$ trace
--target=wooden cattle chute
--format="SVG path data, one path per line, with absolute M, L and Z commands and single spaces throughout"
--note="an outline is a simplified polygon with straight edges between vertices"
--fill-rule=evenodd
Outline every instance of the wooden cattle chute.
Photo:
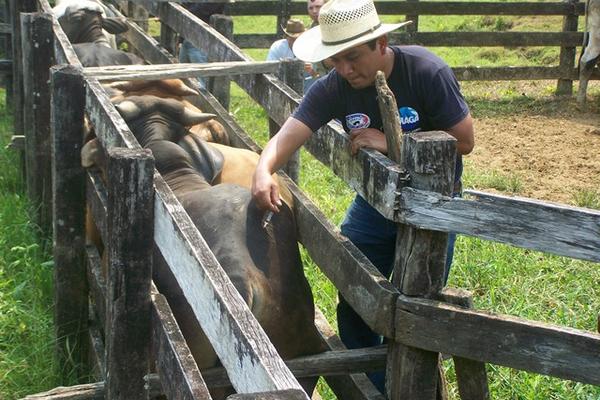
M 436 393 L 438 352 L 454 355 L 461 398 L 487 398 L 487 385 L 483 363 L 488 362 L 600 386 L 600 335 L 471 309 L 468 296 L 452 290 L 442 291 L 443 252 L 447 231 L 451 231 L 569 257 L 600 262 L 600 212 L 476 192 L 473 200 L 449 198 L 448 182 L 453 167 L 454 141 L 442 131 L 403 136 L 402 165 L 374 151 L 363 150 L 354 158 L 349 153 L 347 136 L 332 124 L 314 134 L 305 147 L 382 213 L 399 224 L 399 232 L 405 239 L 397 250 L 396 273 L 405 279 L 390 284 L 337 230 L 290 180 L 301 242 L 317 264 L 374 331 L 392 339 L 387 354 L 388 385 L 390 398 L 433 399 Z M 187 282 L 193 272 L 204 293 L 189 293 L 189 299 L 196 304 L 232 304 L 233 311 L 224 315 L 222 324 L 208 325 L 240 333 L 231 340 L 250 337 L 262 344 L 265 338 L 235 293 L 201 238 L 158 175 L 154 175 L 155 197 L 147 196 L 152 174 L 152 160 L 140 149 L 90 70 L 76 70 L 71 48 L 54 19 L 50 18 L 55 61 L 70 67 L 55 67 L 52 76 L 54 99 L 52 118 L 54 151 L 54 225 L 58 337 L 66 338 L 61 344 L 82 347 L 89 337 L 98 338 L 94 324 L 86 331 L 88 315 L 88 292 L 97 306 L 96 324 L 108 332 L 120 330 L 129 316 L 118 301 L 102 301 L 112 299 L 116 282 L 134 280 L 144 288 L 152 287 L 147 269 L 141 268 L 134 277 L 115 275 L 130 271 L 116 268 L 105 283 L 99 272 L 99 255 L 83 243 L 84 181 L 89 180 L 88 197 L 101 232 L 108 238 L 110 265 L 146 265 L 152 227 L 157 245 L 165 251 L 166 257 L 187 255 L 172 267 L 174 275 Z M 160 294 L 146 290 L 136 291 L 141 310 L 153 310 L 152 319 L 142 318 L 137 332 L 124 330 L 123 337 L 139 336 L 154 326 L 161 388 L 170 398 L 183 393 L 186 398 L 207 398 L 203 375 L 195 367 Z M 138 1 L 162 21 L 165 40 L 174 32 L 185 32 L 186 39 L 207 50 L 215 62 L 250 61 L 236 46 L 177 4 Z M 139 395 L 146 362 L 137 355 L 148 354 L 150 343 L 141 340 L 138 348 L 108 339 L 108 352 L 96 351 L 100 373 L 110 370 L 108 382 L 71 390 L 89 390 L 115 398 L 129 389 L 132 399 Z M 114 194 L 124 190 L 109 179 L 109 194 L 94 184 L 99 177 L 86 175 L 79 166 L 83 105 L 104 146 L 115 161 L 109 171 L 130 188 L 139 187 L 135 195 L 148 212 L 136 218 L 136 227 L 122 223 L 134 215 Z M 241 392 L 276 391 L 274 397 L 302 397 L 292 376 L 266 342 L 255 350 L 250 345 L 239 355 L 256 357 L 256 369 L 244 366 L 243 373 L 223 360 L 235 385 Z M 274 122 L 280 125 L 297 105 L 299 97 L 272 74 L 232 75 L 232 79 L 263 107 Z M 210 93 L 202 92 L 197 101 L 204 111 L 217 113 L 235 146 L 259 149 Z M 361 375 L 340 375 L 327 380 L 341 398 L 375 399 L 380 396 Z M 168 64 L 174 59 L 134 24 L 125 37 L 134 49 L 154 64 Z M 228 353 L 231 344 L 215 343 L 218 352 Z M 203 325 L 214 313 L 195 313 Z M 156 376 L 147 376 L 150 388 L 156 389 Z M 328 333 L 328 342 L 339 347 L 335 337 Z M 46 0 L 40 0 L 41 11 L 48 12 Z M 247 379 L 242 375 L 251 370 L 260 371 Z M 135 245 L 140 250 L 133 254 L 124 250 Z M 219 343 L 227 335 L 212 333 Z M 102 348 L 98 340 L 92 340 L 92 348 Z M 88 259 L 89 269 L 82 268 L 84 258 Z M 118 367 L 131 359 L 127 370 Z M 364 365 L 344 372 L 368 369 Z M 148 234 L 139 238 L 137 228 Z M 391 117 L 390 130 L 396 130 Z

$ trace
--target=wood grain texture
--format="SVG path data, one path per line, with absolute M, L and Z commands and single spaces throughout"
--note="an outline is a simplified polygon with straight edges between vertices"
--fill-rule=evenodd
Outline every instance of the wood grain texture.
M 411 298 L 400 296 L 398 300 L 396 340 L 408 345 L 432 351 L 456 355 L 473 360 L 492 363 L 514 368 L 595 385 L 600 385 L 600 334 L 531 321 L 510 316 L 493 314 L 483 311 L 474 311 L 452 305 L 431 300 Z
M 153 345 L 156 358 L 156 365 L 163 393 L 170 399 L 190 400 L 195 399 L 210 399 L 210 394 L 202 377 L 166 300 L 153 285 L 152 302 Z
M 54 274 L 54 292 L 56 345 L 59 365 L 68 368 L 69 363 L 74 359 L 77 365 L 86 365 L 85 359 L 87 339 L 84 332 L 88 317 L 88 290 L 84 260 L 84 245 L 85 241 L 84 226 L 85 179 L 80 157 L 83 134 L 82 130 L 84 115 L 82 104 L 85 102 L 82 72 L 75 67 L 62 65 L 51 68 L 51 129 L 53 141 L 52 163 L 53 195 L 53 255 L 55 263 Z M 83 370 L 79 370 L 81 378 L 87 373 Z
M 53 46 L 52 19 L 50 15 L 42 13 L 23 13 L 21 17 L 22 51 L 23 57 L 23 110 L 26 157 L 27 189 L 29 198 L 33 205 L 33 221 L 47 233 L 51 232 L 52 222 L 52 198 L 51 155 L 50 114 L 50 102 L 49 67 L 54 64 L 53 57 Z
M 144 385 L 143 377 L 149 372 L 151 329 L 151 315 L 150 284 L 152 279 L 153 233 L 154 222 L 153 207 L 154 196 L 153 189 L 154 160 L 150 150 L 139 149 L 114 148 L 109 150 L 107 183 L 108 189 L 108 240 L 106 244 L 108 263 L 106 320 L 106 360 L 107 366 L 106 395 L 107 399 L 145 399 L 147 395 Z
M 404 187 L 400 194 L 398 204 L 398 213 L 393 220 L 410 224 L 419 228 L 443 231 L 450 231 L 558 255 L 598 262 L 600 258 L 600 211 L 550 203 L 526 198 L 512 197 L 474 191 L 465 191 L 476 199 L 455 199 L 437 194 Z

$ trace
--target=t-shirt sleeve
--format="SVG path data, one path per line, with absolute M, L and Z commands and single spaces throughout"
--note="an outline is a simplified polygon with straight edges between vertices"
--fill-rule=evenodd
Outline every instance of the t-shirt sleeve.
M 469 114 L 469 108 L 464 98 L 461 93 L 459 84 L 450 67 L 444 66 L 437 71 L 432 79 L 428 79 L 424 84 L 424 93 L 429 93 L 425 106 L 426 112 L 430 119 L 433 126 L 436 126 L 440 129 L 448 129 L 464 119 Z
M 336 96 L 334 91 L 335 85 L 335 81 L 328 76 L 319 79 L 311 86 L 298 107 L 291 116 L 302 122 L 306 125 L 314 132 L 334 118 L 334 104 L 337 104 L 333 100 Z

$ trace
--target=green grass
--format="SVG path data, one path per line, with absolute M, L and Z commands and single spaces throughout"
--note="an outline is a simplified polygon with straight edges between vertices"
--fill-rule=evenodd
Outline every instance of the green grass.
M 24 193 L 19 159 L 15 151 L 4 149 L 12 133 L 12 116 L 6 111 L 4 90 L 0 90 L 0 168 L 2 172 L 0 179 L 0 399 L 11 399 L 50 388 L 57 384 L 53 363 L 52 282 L 51 242 L 40 236 L 40 230 L 29 222 L 28 211 L 30 206 Z

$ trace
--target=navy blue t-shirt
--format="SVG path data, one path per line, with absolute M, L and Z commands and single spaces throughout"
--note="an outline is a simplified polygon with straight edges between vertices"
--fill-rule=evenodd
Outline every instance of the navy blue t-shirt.
M 459 85 L 452 71 L 442 59 L 421 46 L 391 46 L 395 56 L 392 72 L 387 82 L 395 96 L 401 119 L 402 127 L 405 132 L 417 131 L 446 130 L 463 120 L 469 113 L 468 107 L 460 91 Z M 333 119 L 339 120 L 347 133 L 354 129 L 371 127 L 383 131 L 383 127 L 377 101 L 377 94 L 374 86 L 362 89 L 355 89 L 333 69 L 329 74 L 314 83 L 292 116 L 315 131 Z M 457 159 L 455 181 L 459 181 L 462 174 L 462 158 L 458 154 Z

